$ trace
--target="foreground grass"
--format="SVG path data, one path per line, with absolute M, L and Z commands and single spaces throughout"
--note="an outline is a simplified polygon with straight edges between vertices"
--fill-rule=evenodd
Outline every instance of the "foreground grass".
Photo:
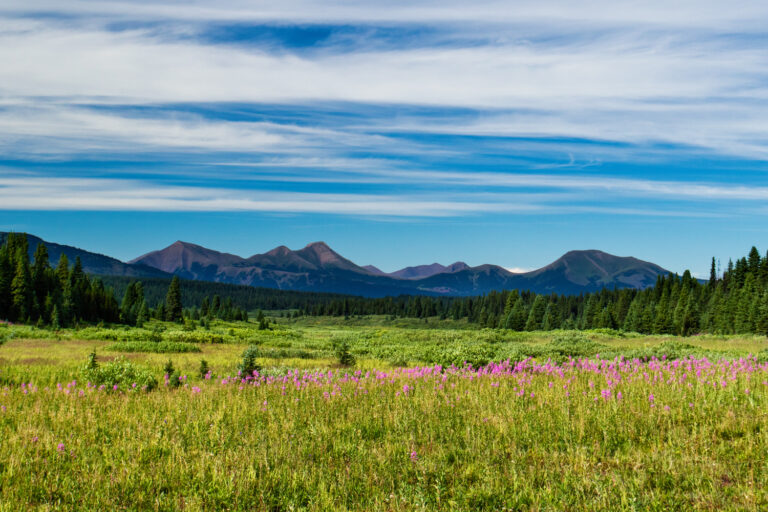
M 669 363 L 563 366 L 547 365 L 491 369 L 487 372 L 439 371 L 433 367 L 393 370 L 390 360 L 372 357 L 375 347 L 401 346 L 419 355 L 421 346 L 464 343 L 548 345 L 553 334 L 533 333 L 513 340 L 467 330 L 303 324 L 285 326 L 297 334 L 266 339 L 261 346 L 271 356 L 260 361 L 286 377 L 266 377 L 242 382 L 234 373 L 243 344 L 198 344 L 201 353 L 166 354 L 126 353 L 127 358 L 158 373 L 169 357 L 188 378 L 185 385 L 175 390 L 165 386 L 153 393 L 98 391 L 80 380 L 79 367 L 94 348 L 105 365 L 113 355 L 102 350 L 115 341 L 79 340 L 75 332 L 61 340 L 12 339 L 0 349 L 0 480 L 0 510 L 750 510 L 768 509 L 768 366 L 745 357 L 766 347 L 764 338 L 698 338 L 686 341 L 705 350 L 723 351 L 735 362 L 716 364 L 700 358 L 675 365 Z M 331 340 L 350 335 L 361 369 L 329 369 L 335 362 L 326 354 Z M 670 341 L 667 337 L 614 337 L 593 332 L 589 339 L 611 348 L 639 349 Z M 205 380 L 195 374 L 201 357 L 209 362 L 213 377 Z M 288 358 L 297 350 L 317 351 L 317 358 Z M 296 373 L 286 373 L 286 368 L 306 368 Z

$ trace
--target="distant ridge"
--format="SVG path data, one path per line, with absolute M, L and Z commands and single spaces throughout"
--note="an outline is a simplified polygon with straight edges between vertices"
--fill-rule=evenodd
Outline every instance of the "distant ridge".
M 424 265 L 408 267 L 402 269 L 394 272 L 388 275 L 405 279 L 420 279 L 443 273 L 451 273 L 471 268 L 466 263 L 462 262 L 457 262 L 448 266 L 444 266 L 438 263 L 434 263 L 430 265 Z
M 408 267 L 389 274 L 372 265 L 360 266 L 343 257 L 323 242 L 315 242 L 295 251 L 283 246 L 246 258 L 214 251 L 192 244 L 177 242 L 162 250 L 153 252 L 135 259 L 131 263 L 148 265 L 186 278 L 297 290 L 305 290 L 373 296 L 408 294 L 453 295 L 463 296 L 484 294 L 494 290 L 511 289 L 531 290 L 540 293 L 578 294 L 607 288 L 624 287 L 645 288 L 654 284 L 658 275 L 665 275 L 669 272 L 657 265 L 630 257 L 619 257 L 597 250 L 570 251 L 554 262 L 535 271 L 523 273 L 512 273 L 497 265 L 482 265 L 474 268 L 461 261 L 445 266 L 438 263 Z
M 27 234 L 30 258 L 33 258 L 34 252 L 38 244 L 44 243 L 47 248 L 51 265 L 56 266 L 62 254 L 66 255 L 72 265 L 76 258 L 80 257 L 83 268 L 86 273 L 98 275 L 108 275 L 138 277 L 171 277 L 171 274 L 165 272 L 152 265 L 124 263 L 117 259 L 70 246 L 44 241 L 38 237 Z M 0 231 L 0 245 L 5 244 L 9 233 Z

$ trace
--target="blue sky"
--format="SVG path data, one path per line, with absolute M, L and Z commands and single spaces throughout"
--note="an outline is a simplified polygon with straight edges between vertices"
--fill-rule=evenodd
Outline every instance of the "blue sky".
M 295 249 L 322 239 L 351 260 L 390 270 L 413 264 L 462 260 L 470 264 L 494 263 L 521 270 L 540 267 L 572 249 L 594 248 L 650 260 L 669 269 L 706 275 L 710 257 L 739 258 L 753 245 L 768 249 L 768 4 L 742 1 L 736 9 L 711 0 L 670 2 L 548 1 L 488 2 L 380 2 L 314 1 L 122 2 L 33 0 L 0 7 L 0 229 L 23 231 L 127 260 L 180 239 L 246 256 L 284 244 Z

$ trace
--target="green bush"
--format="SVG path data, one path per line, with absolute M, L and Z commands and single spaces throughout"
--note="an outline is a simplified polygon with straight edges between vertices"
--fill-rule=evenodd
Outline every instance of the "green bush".
M 333 346 L 339 364 L 343 366 L 353 366 L 356 362 L 356 358 L 350 351 L 350 344 L 347 338 L 334 339 Z
M 238 368 L 242 375 L 252 375 L 254 371 L 260 371 L 261 367 L 256 363 L 256 359 L 260 356 L 259 346 L 251 345 L 243 353 L 241 363 Z
M 108 389 L 113 389 L 115 385 L 122 390 L 138 390 L 151 391 L 157 387 L 157 381 L 148 368 L 136 365 L 120 357 L 111 362 L 101 365 L 97 364 L 95 353 L 92 353 L 89 357 L 88 361 L 81 369 L 81 373 L 85 379 L 95 385 L 99 386 L 103 385 Z
M 433 347 L 421 357 L 428 362 L 433 364 L 437 364 L 447 367 L 452 365 L 458 367 L 462 367 L 466 364 L 469 364 L 476 368 L 487 364 L 497 358 L 496 350 L 491 345 L 483 343 L 477 343 L 473 344 L 453 344 L 441 347 Z
M 224 343 L 224 338 L 222 335 L 205 331 L 187 331 L 176 330 L 172 331 L 168 331 L 163 334 L 163 340 L 165 341 L 179 343 L 194 343 L 198 344 L 211 343 Z
M 162 342 L 156 343 L 155 342 L 122 342 L 114 343 L 105 347 L 105 350 L 112 351 L 122 352 L 161 353 L 181 353 L 200 352 L 201 350 L 198 346 L 190 343 Z
M 265 350 L 263 349 L 259 351 L 259 357 L 263 358 L 284 359 L 294 358 L 297 359 L 320 359 L 327 356 L 328 354 L 322 351 L 309 351 L 301 349 L 287 348 L 279 348 L 281 349 Z
M 610 347 L 593 341 L 582 334 L 577 332 L 568 332 L 554 337 L 546 346 L 546 351 L 552 355 L 552 359 L 561 360 L 571 358 L 577 359 L 578 358 L 589 357 L 611 349 Z
M 639 349 L 607 352 L 605 358 L 611 358 L 622 356 L 626 359 L 649 359 L 654 358 L 661 359 L 665 357 L 670 360 L 688 357 L 693 355 L 698 357 L 705 356 L 716 358 L 725 354 L 721 352 L 711 351 L 705 350 L 686 343 L 670 340 L 662 343 L 656 346 Z

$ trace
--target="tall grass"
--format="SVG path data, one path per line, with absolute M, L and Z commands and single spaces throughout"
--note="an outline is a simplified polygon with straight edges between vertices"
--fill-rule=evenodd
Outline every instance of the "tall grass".
M 3 440 L 1 505 L 5 511 L 37 506 L 67 509 L 232 510 L 505 510 L 757 510 L 768 507 L 768 418 L 768 366 L 749 358 L 717 362 L 693 358 L 675 361 L 570 361 L 562 365 L 532 363 L 492 365 L 480 370 L 426 367 L 381 371 L 348 370 L 292 372 L 279 377 L 224 375 L 192 378 L 175 391 L 167 385 L 152 393 L 100 391 L 84 382 L 45 389 L 28 382 L 0 392 L 0 435 Z
M 143 341 L 144 330 L 123 329 L 109 340 L 97 339 L 96 330 L 51 332 L 13 326 L 0 331 L 9 340 L 0 349 L 0 511 L 32 510 L 607 510 L 767 510 L 768 506 L 768 369 L 765 338 L 702 337 L 682 339 L 604 332 L 518 333 L 450 328 L 410 329 L 377 324 L 348 326 L 293 322 L 274 333 L 253 333 L 249 324 L 216 324 L 211 330 L 225 336 L 225 343 L 178 343 L 202 351 L 171 356 L 178 378 L 164 376 L 167 354 L 138 352 L 121 355 L 104 351 L 112 342 L 118 349 Z M 346 341 L 357 367 L 339 368 L 333 346 Z M 246 343 L 252 345 L 256 375 L 237 375 Z M 533 355 L 535 360 L 470 368 L 489 360 L 524 360 Z M 413 367 L 392 368 L 399 358 Z M 100 356 L 85 364 L 92 350 Z

